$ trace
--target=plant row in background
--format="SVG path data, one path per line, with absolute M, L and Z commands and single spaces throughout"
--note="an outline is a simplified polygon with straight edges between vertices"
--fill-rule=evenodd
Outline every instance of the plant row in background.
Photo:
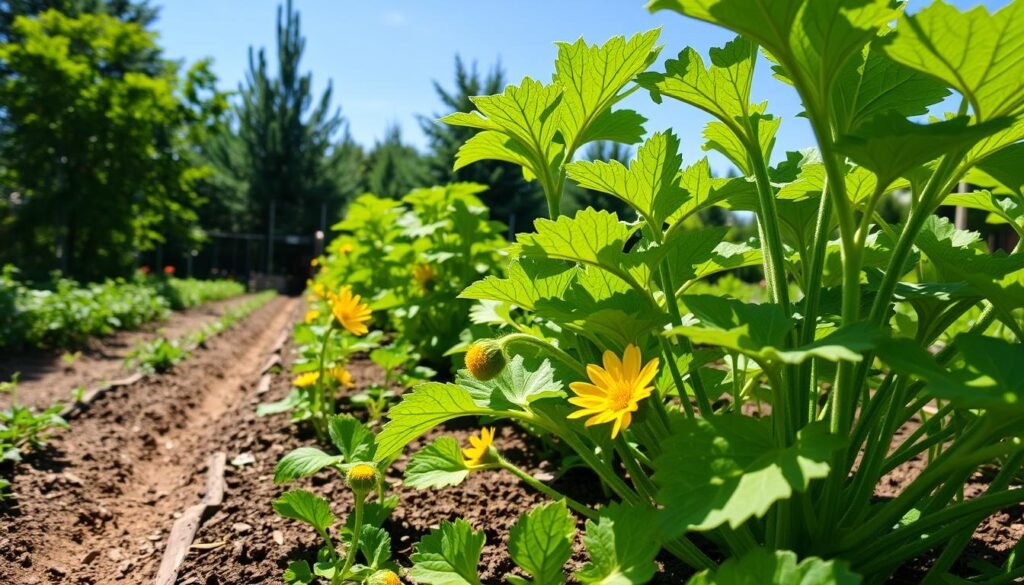
M 475 583 L 483 535 L 465 522 L 445 523 L 418 543 L 407 571 L 393 564 L 382 520 L 394 503 L 380 477 L 410 442 L 451 419 L 513 420 L 552 443 L 553 451 L 585 465 L 600 479 L 599 506 L 583 505 L 509 465 L 488 428 L 466 446 L 444 437 L 411 455 L 404 485 L 441 490 L 476 472 L 503 468 L 559 503 L 528 513 L 508 536 L 510 557 L 537 583 L 563 583 L 575 516 L 588 519 L 584 542 L 593 560 L 574 575 L 582 583 L 644 583 L 655 575 L 657 554 L 670 554 L 696 572 L 691 584 L 850 585 L 884 583 L 896 570 L 927 554 L 922 583 L 1010 583 L 1024 576 L 1020 547 L 999 564 L 960 562 L 977 525 L 996 512 L 1024 502 L 1019 480 L 1024 457 L 1024 308 L 1024 252 L 991 252 L 979 237 L 935 215 L 942 205 L 975 208 L 1024 235 L 1024 54 L 1015 40 L 1024 36 L 1024 4 L 962 12 L 940 1 L 912 15 L 887 0 L 656 0 L 650 7 L 705 20 L 739 34 L 708 57 L 687 47 L 656 69 L 658 30 L 602 44 L 560 43 L 551 83 L 527 79 L 500 94 L 474 98 L 475 111 L 450 115 L 442 121 L 479 130 L 459 151 L 457 169 L 485 159 L 515 163 L 546 192 L 549 215 L 505 250 L 508 268 L 471 283 L 473 271 L 448 272 L 414 254 L 391 256 L 412 234 L 429 235 L 422 254 L 459 263 L 457 251 L 430 248 L 464 237 L 452 223 L 423 224 L 393 218 L 398 202 L 356 204 L 339 226 L 372 234 L 381 245 L 358 257 L 358 240 L 338 238 L 313 289 L 315 299 L 297 381 L 324 449 L 304 446 L 282 458 L 275 479 L 281 483 L 331 468 L 341 471 L 357 496 L 353 515 L 335 532 L 329 503 L 306 491 L 286 492 L 275 505 L 279 514 L 312 524 L 326 542 L 317 559 L 297 560 L 285 574 L 286 581 L 396 583 L 401 572 L 421 584 Z M 351 382 L 338 366 L 374 324 L 393 329 L 410 347 L 443 350 L 447 323 L 410 326 L 420 315 L 386 303 L 396 285 L 365 286 L 397 275 L 447 290 L 441 302 L 476 301 L 465 364 L 452 382 L 424 382 L 401 396 L 382 429 L 336 414 L 338 392 Z M 742 175 L 715 179 L 706 158 L 684 165 L 673 131 L 646 132 L 642 116 L 615 104 L 638 90 L 660 103 L 684 103 L 713 117 L 703 133 L 704 148 L 724 155 Z M 776 77 L 799 96 L 816 148 L 772 157 L 781 122 L 750 90 L 760 52 L 769 59 Z M 741 244 L 725 242 L 725 229 L 693 227 L 686 219 L 715 206 L 753 214 L 759 237 Z M 761 268 L 766 286 L 760 303 L 707 288 L 707 279 L 750 265 Z M 560 215 L 566 181 L 616 197 L 631 209 L 623 216 L 592 208 Z M 631 164 L 576 161 L 579 148 L 598 139 L 640 145 Z M 884 476 L 914 459 L 924 466 L 895 499 L 874 496 Z M 898 192 L 909 195 L 911 213 L 902 223 L 888 223 L 877 210 Z M 981 469 L 990 470 L 984 494 L 969 497 L 963 484 Z
M 205 347 L 208 340 L 218 335 L 268 302 L 276 296 L 276 291 L 265 291 L 255 295 L 236 307 L 232 307 L 216 320 L 194 331 L 175 339 L 162 336 L 138 346 L 126 357 L 126 367 L 145 373 L 163 373 L 169 371 L 176 365 L 190 356 L 195 349 Z
M 107 335 L 115 331 L 137 328 L 151 321 L 165 319 L 170 310 L 189 308 L 205 302 L 233 297 L 245 293 L 245 287 L 237 282 L 225 280 L 205 281 L 167 277 L 137 277 L 131 280 L 117 279 L 94 284 L 81 284 L 76 281 L 56 276 L 46 283 L 27 283 L 19 280 L 17 268 L 6 265 L 0 275 L 0 348 L 39 347 L 53 347 L 68 348 L 80 345 L 90 337 Z

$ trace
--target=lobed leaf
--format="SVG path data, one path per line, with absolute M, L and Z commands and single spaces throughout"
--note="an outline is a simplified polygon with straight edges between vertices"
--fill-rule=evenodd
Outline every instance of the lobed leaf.
M 762 517 L 777 501 L 789 499 L 796 492 L 805 492 L 812 480 L 826 477 L 830 469 L 828 462 L 832 452 L 842 446 L 842 441 L 828 432 L 827 425 L 814 423 L 802 429 L 795 443 L 788 447 L 779 447 L 773 438 L 770 420 L 730 415 L 678 420 L 671 437 L 664 442 L 662 455 L 654 460 L 655 480 L 660 487 L 658 501 L 665 506 L 665 528 L 675 536 L 685 530 L 710 530 L 726 524 L 735 529 L 753 517 Z
M 849 570 L 846 562 L 839 560 L 825 560 L 815 557 L 810 557 L 798 562 L 798 556 L 790 551 L 771 551 L 758 548 L 740 557 L 731 557 L 715 570 L 706 570 L 696 575 L 689 580 L 687 585 L 860 585 L 861 577 Z
M 597 523 L 589 519 L 586 523 L 586 533 L 582 539 L 591 560 L 574 576 L 585 585 L 600 584 L 630 585 L 646 583 L 652 578 L 657 568 L 654 560 L 660 549 L 660 543 L 654 538 L 655 512 L 649 508 L 635 508 L 614 504 L 601 510 Z
M 439 528 L 434 529 L 414 546 L 414 551 L 410 558 L 413 564 L 408 575 L 416 582 L 431 585 L 480 585 L 477 569 L 485 540 L 484 532 L 475 532 L 466 520 L 458 519 L 454 522 L 443 521 Z
M 941 0 L 936 0 L 919 12 L 901 15 L 896 29 L 897 33 L 884 49 L 892 59 L 939 79 L 957 90 L 969 100 L 978 119 L 989 120 L 1002 116 L 1020 114 L 1024 108 L 1024 5 L 1014 1 L 992 14 L 981 4 L 965 13 Z

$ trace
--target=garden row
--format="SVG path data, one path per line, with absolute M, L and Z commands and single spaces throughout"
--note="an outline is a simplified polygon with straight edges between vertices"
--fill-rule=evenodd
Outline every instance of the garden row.
M 0 502 L 10 496 L 11 476 L 15 466 L 22 460 L 24 454 L 42 450 L 51 436 L 59 429 L 68 429 L 65 415 L 77 413 L 103 393 L 124 383 L 107 381 L 95 388 L 77 387 L 69 397 L 41 410 L 27 406 L 18 400 L 19 383 L 17 373 L 13 380 L 0 383 L 0 394 L 7 394 L 9 406 L 0 410 Z M 125 359 L 125 369 L 139 373 L 127 380 L 137 380 L 144 374 L 166 373 L 198 349 L 207 347 L 209 341 L 263 306 L 275 296 L 274 291 L 267 291 L 253 296 L 226 310 L 217 318 L 178 338 L 171 338 L 162 335 L 135 348 Z
M 0 276 L 0 348 L 43 347 L 71 348 L 83 344 L 87 338 L 107 335 L 118 330 L 135 329 L 146 323 L 166 318 L 170 310 L 182 310 L 207 302 L 236 296 L 246 292 L 242 284 L 227 280 L 207 281 L 169 277 L 151 277 L 141 274 L 130 280 L 120 279 L 85 285 L 57 276 L 47 283 L 27 283 L 20 281 L 16 267 L 6 266 Z
M 404 577 L 426 584 L 480 583 L 480 555 L 493 528 L 445 518 L 402 558 L 392 558 L 392 489 L 448 489 L 487 469 L 510 473 L 551 501 L 522 514 L 502 538 L 517 569 L 504 577 L 514 583 L 641 583 L 664 577 L 664 554 L 689 568 L 691 584 L 843 585 L 904 579 L 927 583 L 1010 583 L 1024 576 L 1021 524 L 1024 405 L 1024 252 L 991 251 L 977 233 L 960 230 L 936 213 L 945 205 L 974 208 L 1024 235 L 1024 55 L 1011 39 L 1024 34 L 1024 4 L 962 12 L 940 1 L 912 15 L 886 1 L 806 0 L 767 4 L 753 0 L 657 0 L 650 5 L 723 26 L 740 35 L 705 58 L 688 47 L 656 69 L 659 30 L 602 44 L 560 43 L 551 83 L 526 79 L 498 95 L 475 97 L 475 111 L 450 115 L 442 121 L 479 130 L 459 151 L 456 168 L 491 159 L 517 163 L 545 191 L 550 215 L 498 252 L 497 232 L 468 184 L 415 191 L 401 202 L 365 196 L 351 206 L 311 288 L 311 312 L 296 334 L 295 391 L 263 412 L 286 410 L 315 435 L 316 446 L 298 447 L 279 460 L 274 479 L 284 484 L 331 469 L 353 495 L 346 519 L 335 518 L 330 501 L 306 489 L 287 490 L 273 503 L 277 514 L 309 524 L 322 539 L 318 551 L 297 555 L 283 575 L 288 583 L 396 583 Z M 465 444 L 443 435 L 403 460 L 405 448 L 457 419 L 514 422 L 538 438 L 557 473 L 583 467 L 596 479 L 587 494 L 566 493 L 510 462 L 502 440 L 486 425 Z M 638 89 L 660 102 L 683 102 L 710 115 L 703 146 L 728 158 L 742 176 L 716 179 L 706 158 L 684 166 L 673 131 L 646 133 L 642 116 L 614 106 Z M 781 121 L 750 90 L 759 53 L 771 59 L 776 76 L 798 94 L 816 141 L 814 150 L 772 156 Z M 762 268 L 765 286 L 762 303 L 720 294 L 696 294 L 708 279 L 751 265 Z M 753 214 L 760 237 L 747 243 L 725 242 L 727 228 L 697 227 L 690 219 L 715 206 Z M 567 180 L 619 199 L 631 208 L 626 217 L 591 208 L 563 217 L 559 204 Z M 386 339 L 394 343 L 374 360 L 392 370 L 386 385 L 351 392 L 350 359 Z M 574 160 L 579 148 L 600 139 L 640 145 L 630 165 Z M 878 213 L 882 202 L 899 194 L 911 201 L 908 218 L 892 224 Z M 437 371 L 437 379 L 408 388 L 414 356 Z M 466 368 L 451 375 L 444 356 L 464 351 Z M 401 488 L 384 479 L 400 458 L 405 471 Z M 960 104 L 956 113 L 942 111 L 953 91 Z M 995 522 L 1000 538 L 977 539 Z

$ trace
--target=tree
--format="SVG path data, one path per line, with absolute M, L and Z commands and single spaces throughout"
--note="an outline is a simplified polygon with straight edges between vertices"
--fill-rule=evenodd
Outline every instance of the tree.
M 490 189 L 480 195 L 491 209 L 493 218 L 506 222 L 517 231 L 531 230 L 533 220 L 543 214 L 545 207 L 543 196 L 537 186 L 525 180 L 520 169 L 514 164 L 498 161 L 482 161 L 456 171 L 453 167 L 457 150 L 478 131 L 470 128 L 439 124 L 436 120 L 450 113 L 473 110 L 472 96 L 497 94 L 504 90 L 506 76 L 499 62 L 483 77 L 478 71 L 475 63 L 468 69 L 458 54 L 455 58 L 455 88 L 449 92 L 435 80 L 434 87 L 446 111 L 431 117 L 420 116 L 420 124 L 429 141 L 431 152 L 427 159 L 433 182 L 468 181 L 487 185 Z
M 289 1 L 277 11 L 277 70 L 272 72 L 264 49 L 249 49 L 249 71 L 239 89 L 229 127 L 215 135 L 201 148 L 217 171 L 208 188 L 220 194 L 219 208 L 233 211 L 236 221 L 227 222 L 217 213 L 204 214 L 204 224 L 226 229 L 269 233 L 272 220 L 275 234 L 288 233 L 309 234 L 322 227 L 322 218 L 336 216 L 345 199 L 355 192 L 352 174 L 360 168 L 349 159 L 354 153 L 350 139 L 335 145 L 334 136 L 345 127 L 340 111 L 332 107 L 332 87 L 330 82 L 319 98 L 314 99 L 311 74 L 300 71 L 305 40 L 301 33 L 300 17 Z
M 1 132 L 6 192 L 0 240 L 6 260 L 17 259 L 31 275 L 57 266 L 83 280 L 126 273 L 133 268 L 135 254 L 171 237 L 192 242 L 203 237 L 192 225 L 201 199 L 194 186 L 207 171 L 195 166 L 188 147 L 193 126 L 204 126 L 206 117 L 217 115 L 217 100 L 206 103 L 213 78 L 206 64 L 200 64 L 179 80 L 177 65 L 163 61 L 156 76 L 145 70 L 151 56 L 160 54 L 152 32 L 104 13 L 84 13 L 75 17 L 51 9 L 34 17 L 16 16 L 9 31 L 19 41 L 0 44 L 0 62 L 7 73 L 0 82 L 0 104 L 4 105 Z
M 413 189 L 427 184 L 429 180 L 429 171 L 425 161 L 416 149 L 402 142 L 400 128 L 396 125 L 386 129 L 384 141 L 378 141 L 366 157 L 365 168 L 367 189 L 378 196 L 391 197 L 401 197 Z

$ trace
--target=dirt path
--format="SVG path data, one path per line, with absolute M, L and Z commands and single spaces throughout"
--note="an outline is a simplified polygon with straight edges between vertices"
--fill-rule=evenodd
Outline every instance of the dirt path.
M 230 309 L 244 303 L 252 295 L 244 295 L 234 298 L 206 303 L 194 308 L 172 313 L 166 321 L 150 323 L 140 330 L 118 332 L 106 337 L 90 340 L 79 356 L 68 363 L 61 356 L 75 353 L 56 350 L 30 350 L 18 352 L 5 352 L 0 358 L 0 381 L 11 379 L 15 373 L 20 373 L 17 394 L 19 403 L 41 408 L 49 406 L 58 401 L 69 401 L 72 389 L 81 386 L 91 388 L 105 382 L 125 377 L 130 373 L 124 367 L 124 359 L 137 346 L 163 335 L 173 339 L 197 330 L 217 319 Z M 0 394 L 0 409 L 10 405 L 11 396 Z
M 203 482 L 194 481 L 220 431 L 218 420 L 241 400 L 245 388 L 253 386 L 272 345 L 297 316 L 298 299 L 277 298 L 216 338 L 169 374 L 151 377 L 106 394 L 72 424 L 72 429 L 51 443 L 51 449 L 18 468 L 15 478 L 16 507 L 0 508 L 0 583 L 22 584 L 65 583 L 73 584 L 144 583 L 153 579 L 174 515 L 199 500 Z

